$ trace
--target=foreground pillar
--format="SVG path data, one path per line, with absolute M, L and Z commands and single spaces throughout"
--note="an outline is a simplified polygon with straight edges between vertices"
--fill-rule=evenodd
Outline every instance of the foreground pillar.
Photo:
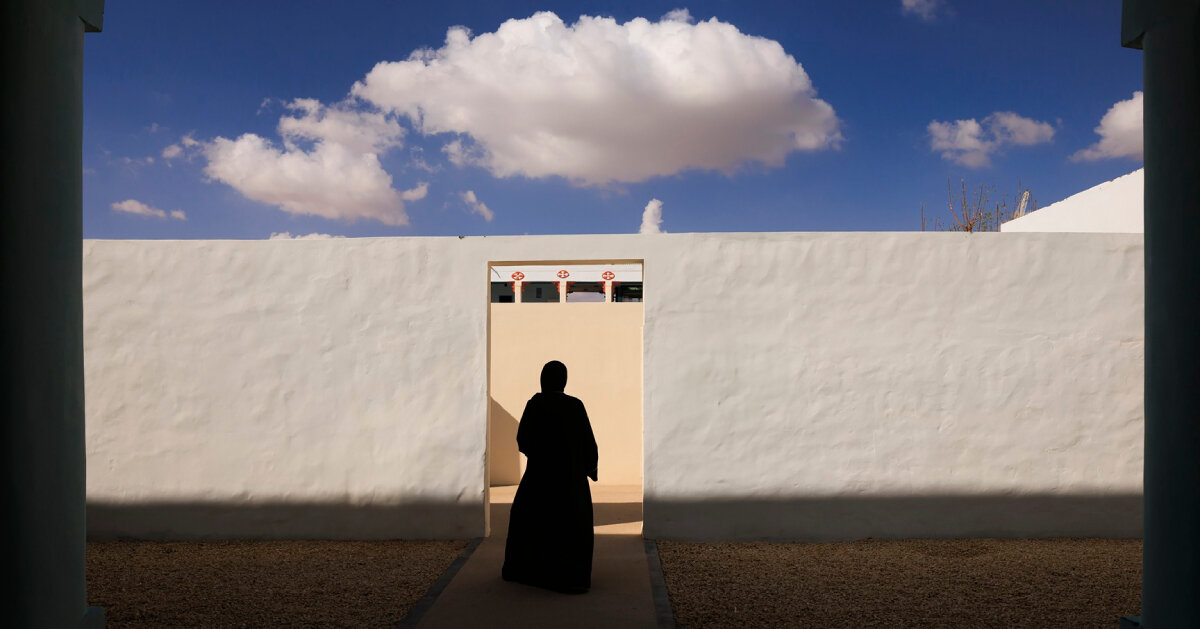
M 1143 599 L 1141 626 L 1153 629 L 1200 627 L 1200 0 L 1125 0 L 1121 44 L 1143 50 L 1144 80 L 1145 214 L 1145 423 Z
M 0 100 L 0 273 L 0 357 L 6 373 L 0 380 L 0 513 L 5 589 L 0 601 L 0 617 L 5 627 L 81 627 L 102 623 L 102 617 L 86 608 L 84 561 L 85 543 L 85 477 L 81 265 L 82 46 L 84 32 L 100 30 L 103 0 L 13 0 L 0 7 L 0 82 L 6 94 Z

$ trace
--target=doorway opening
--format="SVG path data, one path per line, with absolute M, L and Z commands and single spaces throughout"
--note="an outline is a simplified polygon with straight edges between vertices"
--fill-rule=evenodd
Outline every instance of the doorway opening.
M 587 410 L 599 451 L 598 481 L 591 483 L 596 534 L 640 535 L 643 479 L 643 273 L 642 260 L 611 260 L 607 261 L 558 261 L 490 262 L 488 270 L 487 375 L 488 391 L 486 477 L 487 517 L 485 528 L 489 537 L 506 535 L 508 510 L 525 467 L 524 456 L 517 450 L 516 433 L 525 404 L 538 390 L 541 367 L 550 360 L 562 361 L 568 368 L 567 394 L 581 399 Z

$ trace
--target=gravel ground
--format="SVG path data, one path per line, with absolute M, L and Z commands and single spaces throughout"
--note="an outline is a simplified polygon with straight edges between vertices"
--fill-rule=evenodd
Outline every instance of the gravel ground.
M 89 604 L 104 607 L 109 628 L 212 627 L 388 627 L 397 624 L 465 547 L 466 541 L 386 541 L 380 542 L 290 541 L 267 542 L 225 541 L 219 542 L 90 542 L 87 546 L 87 583 Z
M 870 540 L 834 543 L 704 543 L 658 542 L 661 563 L 678 629 L 745 627 L 1056 627 L 1116 627 L 1120 616 L 1141 613 L 1141 540 L 1076 539 L 1026 540 L 975 539 L 971 540 Z

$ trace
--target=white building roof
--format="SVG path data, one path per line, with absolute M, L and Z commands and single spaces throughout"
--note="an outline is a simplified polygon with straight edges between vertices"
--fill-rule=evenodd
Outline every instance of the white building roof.
M 1128 174 L 1088 189 L 1057 202 L 1002 224 L 1001 232 L 1085 232 L 1144 233 L 1143 213 L 1144 209 L 1144 169 L 1139 169 Z

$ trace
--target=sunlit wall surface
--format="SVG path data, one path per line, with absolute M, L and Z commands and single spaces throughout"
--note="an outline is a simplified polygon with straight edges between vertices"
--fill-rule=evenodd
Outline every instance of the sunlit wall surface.
M 89 528 L 94 537 L 467 537 L 482 534 L 487 444 L 487 319 L 491 266 L 516 261 L 644 261 L 643 383 L 645 534 L 651 537 L 747 539 L 993 535 L 1137 535 L 1140 531 L 1143 341 L 1142 236 L 1122 234 L 758 233 L 239 241 L 84 241 Z

